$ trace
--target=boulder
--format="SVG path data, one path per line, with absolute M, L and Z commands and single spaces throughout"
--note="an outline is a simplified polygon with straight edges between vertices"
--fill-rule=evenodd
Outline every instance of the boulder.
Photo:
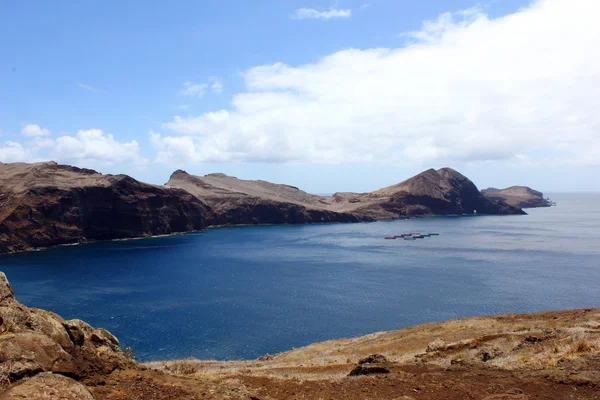
M 350 372 L 348 376 L 356 376 L 376 374 L 386 374 L 390 372 L 389 367 L 389 363 L 387 359 L 382 355 L 378 354 L 374 354 L 360 360 L 355 368 Z
M 63 319 L 55 314 L 41 309 L 29 308 L 16 302 L 9 305 L 0 305 L 0 314 L 4 318 L 7 330 L 14 333 L 31 331 L 41 333 L 47 336 L 56 342 L 68 352 L 73 344 L 62 324 Z
M 34 377 L 23 381 L 7 390 L 0 398 L 0 400 L 94 400 L 94 398 L 86 388 L 81 384 L 70 378 L 64 376 L 51 373 L 40 373 Z
M 429 344 L 426 349 L 426 352 L 430 353 L 431 352 L 441 351 L 446 349 L 448 347 L 447 343 L 443 340 L 438 338 Z
M 5 365 L 9 367 L 6 372 L 10 381 L 17 381 L 25 377 L 32 376 L 40 372 L 44 372 L 49 371 L 72 375 L 75 371 L 72 357 L 59 345 L 47 336 L 39 333 L 31 332 L 20 332 L 18 333 L 11 333 L 0 336 L 0 365 Z
M 3 330 L 8 332 L 0 336 L 0 367 L 9 380 L 14 381 L 43 372 L 56 372 L 79 378 L 84 378 L 97 373 L 108 374 L 119 368 L 123 368 L 132 365 L 132 361 L 127 358 L 120 349 L 118 339 L 105 329 L 95 328 L 80 320 L 66 321 L 56 314 L 44 310 L 26 307 L 15 300 L 13 292 L 4 274 L 0 272 L 0 314 L 4 322 Z

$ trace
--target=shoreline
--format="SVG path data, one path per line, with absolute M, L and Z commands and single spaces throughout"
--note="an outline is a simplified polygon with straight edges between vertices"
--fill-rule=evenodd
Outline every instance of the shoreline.
M 147 366 L 168 364 L 173 363 L 192 360 L 202 363 L 227 364 L 227 363 L 238 362 L 250 363 L 259 361 L 263 358 L 268 358 L 282 356 L 294 352 L 316 346 L 325 345 L 335 345 L 336 343 L 358 341 L 371 337 L 387 335 L 392 335 L 406 331 L 427 331 L 436 326 L 447 324 L 455 324 L 463 322 L 467 323 L 472 321 L 496 319 L 515 319 L 524 318 L 528 319 L 539 318 L 545 319 L 549 315 L 598 312 L 600 317 L 600 304 L 592 307 L 582 308 L 548 309 L 525 313 L 507 312 L 498 314 L 476 315 L 449 319 L 430 321 L 398 328 L 396 329 L 372 332 L 363 335 L 344 337 L 338 337 L 309 343 L 299 347 L 292 347 L 291 349 L 273 353 L 267 353 L 255 358 L 238 358 L 218 359 L 214 358 L 208 359 L 198 359 L 194 357 L 141 361 L 140 363 Z M 600 321 L 598 321 L 598 328 L 600 331 Z
M 408 217 L 394 218 L 384 218 L 370 221 L 326 222 L 319 222 L 301 223 L 295 224 L 291 223 L 271 224 L 238 224 L 210 225 L 200 230 L 176 232 L 165 234 L 130 237 L 123 238 L 105 239 L 98 240 L 94 239 L 87 239 L 76 242 L 56 244 L 52 245 L 8 252 L 0 253 L 0 257 L 24 253 L 45 251 L 46 250 L 55 248 L 77 246 L 99 243 L 150 239 L 190 234 L 195 234 L 215 229 L 250 227 L 285 226 L 299 226 L 322 225 L 349 224 L 353 224 L 370 223 L 386 221 L 400 221 L 416 219 L 443 217 L 475 217 L 498 216 L 507 217 L 513 215 L 477 214 L 445 214 L 443 215 L 421 215 Z M 518 215 L 521 216 L 528 214 Z

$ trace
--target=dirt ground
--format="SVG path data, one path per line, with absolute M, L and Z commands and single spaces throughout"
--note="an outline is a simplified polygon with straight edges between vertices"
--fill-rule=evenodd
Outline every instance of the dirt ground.
M 225 399 L 265 400 L 294 399 L 387 399 L 391 400 L 446 399 L 503 400 L 516 399 L 600 399 L 600 309 L 587 309 L 520 315 L 513 314 L 493 317 L 480 317 L 420 325 L 396 331 L 378 333 L 362 337 L 324 342 L 257 360 L 220 362 L 216 361 L 184 360 L 146 364 L 137 369 L 115 372 L 109 376 L 90 379 L 84 382 L 97 400 Z M 362 376 L 347 376 L 361 358 L 374 353 L 383 355 L 387 360 L 384 368 L 389 372 Z

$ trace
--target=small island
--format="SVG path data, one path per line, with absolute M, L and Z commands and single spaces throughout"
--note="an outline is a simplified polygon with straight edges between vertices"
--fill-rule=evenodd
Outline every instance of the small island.
M 548 198 L 544 198 L 543 193 L 525 186 L 513 186 L 503 189 L 490 188 L 482 190 L 483 195 L 491 200 L 498 201 L 502 201 L 512 206 L 520 208 L 527 208 L 548 207 L 557 205 Z

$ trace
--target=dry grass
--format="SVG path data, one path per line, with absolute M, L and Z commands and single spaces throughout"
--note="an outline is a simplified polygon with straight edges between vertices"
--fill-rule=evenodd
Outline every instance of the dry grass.
M 197 360 L 193 358 L 187 358 L 181 360 L 175 361 L 166 365 L 165 364 L 165 369 L 169 372 L 178 375 L 191 375 L 196 373 L 200 370 L 201 366 Z
M 562 359 L 573 359 L 589 354 L 600 354 L 600 332 L 597 328 L 600 317 L 600 309 L 587 311 L 581 310 L 575 312 L 563 311 L 524 315 L 512 314 L 494 317 L 478 317 L 425 324 L 389 332 L 381 332 L 355 338 L 349 338 L 317 343 L 274 355 L 266 361 L 251 360 L 241 361 L 203 361 L 191 359 L 177 361 L 148 363 L 149 367 L 176 374 L 201 376 L 207 379 L 228 379 L 243 376 L 265 377 L 287 379 L 294 378 L 302 381 L 323 380 L 335 380 L 343 378 L 360 359 L 370 354 L 381 354 L 397 365 L 408 365 L 417 362 L 447 367 L 461 359 L 460 363 L 475 364 L 484 362 L 479 351 L 483 348 L 494 349 L 494 358 L 487 360 L 486 365 L 507 370 L 555 368 Z M 439 337 L 449 344 L 448 349 L 426 354 L 427 345 Z M 529 336 L 540 338 L 540 341 L 524 340 Z

